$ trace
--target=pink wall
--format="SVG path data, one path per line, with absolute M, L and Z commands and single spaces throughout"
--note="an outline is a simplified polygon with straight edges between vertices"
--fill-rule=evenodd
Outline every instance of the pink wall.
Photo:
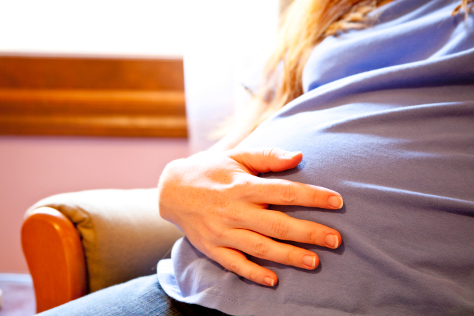
M 123 138 L 84 138 L 62 137 L 18 137 L 0 136 L 0 272 L 27 272 L 27 267 L 22 255 L 20 240 L 20 231 L 23 215 L 27 208 L 42 198 L 59 193 L 83 190 L 106 188 L 143 188 L 154 187 L 162 170 L 169 161 L 189 155 L 187 139 L 145 139 Z

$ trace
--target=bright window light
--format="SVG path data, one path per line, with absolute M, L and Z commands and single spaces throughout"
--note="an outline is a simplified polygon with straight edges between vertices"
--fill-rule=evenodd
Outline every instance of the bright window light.
M 0 52 L 53 53 L 82 54 L 161 55 L 181 56 L 183 52 L 184 33 L 189 26 L 183 20 L 183 11 L 190 0 L 135 0 L 131 1 L 115 0 L 83 0 L 79 1 L 49 0 L 0 0 Z
M 230 20 L 236 23 L 248 34 L 248 28 L 275 28 L 278 0 L 107 0 L 0 0 L 0 53 L 17 52 L 33 53 L 139 55 L 182 56 L 186 48 L 186 41 L 196 23 L 206 23 L 205 19 L 199 19 L 211 14 L 221 19 L 225 24 Z M 220 25 L 213 25 L 218 30 Z M 234 37 L 236 33 L 227 35 Z

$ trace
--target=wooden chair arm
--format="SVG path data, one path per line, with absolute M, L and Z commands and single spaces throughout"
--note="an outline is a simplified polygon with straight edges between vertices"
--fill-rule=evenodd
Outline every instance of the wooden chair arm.
M 38 313 L 60 305 L 85 295 L 87 287 L 86 262 L 80 236 L 71 221 L 57 210 L 47 207 L 40 207 L 27 215 L 22 226 L 21 235 L 23 251 L 32 277 L 35 291 L 37 308 Z

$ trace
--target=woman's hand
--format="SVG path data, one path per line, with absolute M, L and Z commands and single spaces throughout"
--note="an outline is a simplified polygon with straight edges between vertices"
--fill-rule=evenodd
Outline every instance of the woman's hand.
M 336 230 L 310 221 L 295 219 L 284 213 L 267 209 L 268 204 L 281 205 L 296 205 L 334 209 L 342 208 L 342 198 L 338 193 L 324 188 L 284 180 L 258 178 L 257 174 L 261 172 L 278 172 L 296 167 L 302 160 L 302 152 L 289 152 L 273 148 L 256 150 L 232 150 L 224 152 L 203 152 L 184 159 L 173 161 L 165 169 L 159 181 L 159 208 L 161 216 L 179 226 L 184 232 L 191 243 L 201 252 L 227 269 L 243 277 L 260 284 L 272 286 L 276 284 L 278 279 L 274 272 L 248 260 L 244 253 L 267 260 L 310 270 L 316 268 L 320 262 L 318 256 L 311 251 L 273 240 L 269 237 L 285 240 L 314 244 L 335 249 L 341 244 L 342 238 Z

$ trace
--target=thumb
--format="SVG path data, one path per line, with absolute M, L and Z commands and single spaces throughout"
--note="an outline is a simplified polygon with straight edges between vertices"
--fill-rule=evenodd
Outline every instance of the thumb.
M 276 148 L 263 148 L 261 149 L 250 149 L 235 151 L 229 156 L 231 158 L 249 169 L 249 171 L 255 175 L 259 173 L 271 172 L 279 172 L 296 167 L 302 160 L 303 155 L 301 151 L 291 152 Z

